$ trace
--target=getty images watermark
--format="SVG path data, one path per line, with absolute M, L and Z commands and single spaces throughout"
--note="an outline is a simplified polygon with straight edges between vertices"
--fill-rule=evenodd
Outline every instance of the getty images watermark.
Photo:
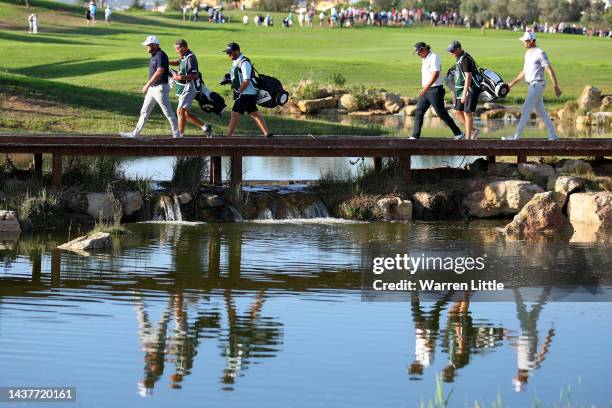
M 421 255 L 416 257 L 405 254 L 397 254 L 393 257 L 377 257 L 372 260 L 372 272 L 375 276 L 371 283 L 369 290 L 380 291 L 446 291 L 450 290 L 459 291 L 502 291 L 505 287 L 503 282 L 499 282 L 495 279 L 488 280 L 484 279 L 469 279 L 462 281 L 448 281 L 431 278 L 411 278 L 419 272 L 430 271 L 451 272 L 457 275 L 462 275 L 467 272 L 482 271 L 486 269 L 487 254 L 479 257 L 465 256 L 446 257 Z M 410 275 L 410 279 L 405 277 Z

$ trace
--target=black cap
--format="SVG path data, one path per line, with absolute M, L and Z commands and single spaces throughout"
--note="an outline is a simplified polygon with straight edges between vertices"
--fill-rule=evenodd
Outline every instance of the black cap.
M 414 54 L 416 54 L 423 49 L 426 49 L 427 47 L 426 43 L 422 42 L 416 42 L 418 43 L 414 44 Z
M 456 41 L 452 41 L 447 48 L 448 53 L 449 52 L 452 52 L 462 47 L 460 42 L 455 40 Z
M 240 47 L 238 43 L 232 42 L 227 45 L 227 46 L 222 52 L 229 54 L 230 53 L 234 51 L 239 51 L 240 49 Z

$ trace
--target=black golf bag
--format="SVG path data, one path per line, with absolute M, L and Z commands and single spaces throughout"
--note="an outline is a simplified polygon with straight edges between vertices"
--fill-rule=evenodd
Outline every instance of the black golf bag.
M 204 85 L 201 73 L 198 73 L 198 78 L 195 82 L 196 86 L 196 94 L 194 98 L 198 103 L 202 110 L 207 113 L 214 113 L 220 116 L 226 106 L 224 98 L 217 93 L 213 92 Z M 172 78 L 172 74 L 176 73 L 176 70 L 170 69 L 169 85 L 173 87 L 176 81 Z
M 252 66 L 251 82 L 258 91 L 256 101 L 257 104 L 263 107 L 272 108 L 286 104 L 289 98 L 289 94 L 283 87 L 281 82 L 276 78 L 261 74 Z M 219 83 L 222 85 L 231 84 L 230 74 L 226 74 Z M 250 62 L 246 57 L 245 60 Z
M 478 80 L 479 95 L 479 99 L 486 102 L 506 97 L 510 90 L 509 86 L 505 83 L 499 74 L 489 69 L 485 69 L 478 67 L 478 71 L 480 75 L 475 79 Z M 455 67 L 453 67 L 448 70 L 446 75 L 444 78 L 444 82 L 454 95 L 455 76 L 456 72 Z

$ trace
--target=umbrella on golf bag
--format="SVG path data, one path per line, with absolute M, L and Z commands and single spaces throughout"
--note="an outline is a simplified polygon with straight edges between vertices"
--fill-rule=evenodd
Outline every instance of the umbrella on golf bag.
M 503 80 L 499 74 L 489 69 L 484 69 L 479 67 L 480 79 L 479 86 L 480 90 L 479 99 L 486 102 L 492 101 L 500 98 L 504 98 L 509 93 L 510 89 L 508 85 Z M 446 76 L 443 78 L 446 85 L 451 91 L 454 94 L 455 77 L 456 73 L 455 67 L 451 67 L 447 72 Z

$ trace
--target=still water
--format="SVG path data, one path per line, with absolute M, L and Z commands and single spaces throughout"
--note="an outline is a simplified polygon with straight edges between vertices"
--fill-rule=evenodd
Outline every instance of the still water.
M 77 407 L 155 407 L 286 406 L 415 407 L 434 398 L 437 375 L 441 378 L 445 395 L 452 391 L 451 406 L 473 406 L 474 400 L 489 407 L 498 397 L 508 406 L 525 407 L 542 400 L 548 407 L 571 387 L 571 402 L 609 406 L 612 399 L 609 376 L 612 303 L 570 302 L 555 299 L 543 284 L 529 285 L 529 277 L 546 278 L 582 270 L 605 276 L 596 284 L 600 291 L 611 291 L 609 247 L 605 244 L 574 244 L 560 238 L 548 243 L 506 242 L 495 228 L 503 224 L 496 221 L 479 222 L 351 223 L 322 219 L 290 223 L 252 222 L 233 224 L 170 224 L 154 223 L 130 225 L 131 234 L 116 241 L 112 250 L 86 255 L 56 251 L 55 246 L 67 239 L 67 233 L 32 235 L 0 239 L 0 385 L 77 386 Z M 408 302 L 364 302 L 360 293 L 361 271 L 371 266 L 371 258 L 382 252 L 439 251 L 446 249 L 465 254 L 488 254 L 491 261 L 487 272 L 518 286 L 534 286 L 510 292 L 513 296 L 504 302 L 453 301 L 444 296 L 433 302 L 414 295 Z M 524 293 L 537 292 L 531 299 Z

